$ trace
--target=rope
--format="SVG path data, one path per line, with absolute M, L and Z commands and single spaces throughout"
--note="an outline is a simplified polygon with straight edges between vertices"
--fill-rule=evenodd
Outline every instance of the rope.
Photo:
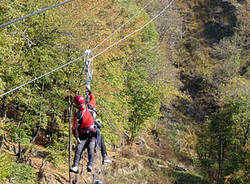
M 57 7 L 62 6 L 65 4 L 70 2 L 74 0 L 67 0 L 61 3 L 56 4 L 50 7 L 44 8 L 42 8 L 42 9 L 38 11 L 24 16 L 19 18 L 14 19 L 10 21 L 0 25 L 0 28 L 2 28 L 6 26 L 20 21 L 32 16 L 42 13 L 49 10 Z
M 93 182 L 94 184 L 99 181 L 101 181 L 101 178 L 100 177 L 102 173 L 102 162 L 101 149 L 99 145 L 97 139 L 96 141 L 96 148 L 95 146 L 96 154 L 96 159 L 94 161 L 95 166 L 95 170 L 93 176 Z M 100 168 L 98 168 L 97 158 L 98 158 L 100 166 Z
M 134 34 L 138 32 L 144 28 L 157 18 L 167 9 L 168 9 L 175 0 L 172 0 L 166 7 L 162 9 L 162 11 L 154 17 L 147 23 L 140 28 L 131 33 L 120 40 L 111 45 L 91 58 L 92 60 L 98 56 L 105 52 L 116 45 L 123 41 Z M 14 91 L 15 91 L 20 88 L 25 86 L 41 78 L 50 74 L 75 62 L 84 57 L 82 56 L 79 57 L 63 65 L 56 68 L 49 72 L 42 75 L 27 82 L 15 88 L 0 95 L 0 98 Z
M 93 184 L 95 184 L 96 179 L 98 170 L 97 167 L 97 160 L 96 162 L 97 157 L 97 148 L 95 148 L 96 150 L 96 157 L 95 155 L 96 158 L 94 159 L 94 163 L 93 163 L 95 170 L 93 174 Z
M 100 175 L 104 174 L 103 173 L 102 161 L 102 157 L 101 150 L 99 150 L 99 154 L 100 168 L 100 172 L 98 173 L 99 175 L 99 180 L 103 179 L 104 178 L 100 178 Z M 103 177 L 103 176 L 102 175 L 102 177 Z
M 145 9 L 147 8 L 149 4 L 150 4 L 155 0 L 152 0 L 148 3 L 139 11 L 126 22 L 123 24 L 118 28 L 114 31 L 107 37 L 94 48 L 91 50 L 93 51 L 95 50 L 107 40 L 111 37 L 122 28 L 129 23 L 136 17 Z

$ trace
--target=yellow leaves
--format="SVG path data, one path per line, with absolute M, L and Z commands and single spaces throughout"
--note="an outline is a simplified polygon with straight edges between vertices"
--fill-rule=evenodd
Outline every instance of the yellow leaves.
M 237 77 L 236 77 L 231 80 L 226 84 L 222 87 L 222 99 L 220 100 L 224 101 L 225 99 L 233 96 L 234 97 L 239 97 L 243 96 L 248 98 L 249 100 L 250 98 L 250 82 L 249 80 L 244 78 L 244 77 L 239 76 Z
M 163 84 L 160 89 L 161 96 L 162 102 L 166 104 L 170 104 L 172 102 L 177 98 L 179 97 L 185 99 L 189 99 L 189 98 L 186 94 L 182 93 L 179 89 L 173 86 L 173 84 L 169 84 L 167 85 Z
M 180 152 L 184 154 L 189 156 L 191 158 L 195 158 L 196 156 L 196 151 L 195 149 L 198 141 L 197 140 L 197 136 L 194 130 L 190 128 L 187 128 L 185 132 L 184 131 L 180 132 L 182 134 L 178 137 L 180 137 Z
M 3 94 L 4 92 L 6 83 L 2 81 L 1 77 L 0 80 L 0 94 Z

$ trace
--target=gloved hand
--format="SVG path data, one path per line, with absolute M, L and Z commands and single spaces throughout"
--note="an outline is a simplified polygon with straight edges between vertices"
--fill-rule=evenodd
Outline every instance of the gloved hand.
M 86 88 L 86 94 L 91 94 L 90 87 L 91 86 L 87 87 Z
M 89 88 L 90 87 L 86 87 L 86 96 L 85 100 L 87 104 L 88 104 L 90 100 L 90 96 L 91 92 Z

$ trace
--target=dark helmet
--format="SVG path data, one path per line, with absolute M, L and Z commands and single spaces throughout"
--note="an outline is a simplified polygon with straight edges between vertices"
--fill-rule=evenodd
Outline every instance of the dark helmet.
M 74 97 L 73 102 L 77 105 L 79 106 L 80 105 L 84 103 L 85 101 L 85 100 L 82 96 L 78 95 Z

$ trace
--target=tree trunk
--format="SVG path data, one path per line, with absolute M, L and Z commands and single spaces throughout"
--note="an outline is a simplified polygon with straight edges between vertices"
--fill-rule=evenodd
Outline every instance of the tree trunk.
M 222 171 L 222 140 L 220 136 L 219 136 L 218 151 L 218 166 L 219 164 L 218 177 L 219 177 L 218 180 L 219 182 L 217 183 L 221 183 Z
M 72 108 L 71 99 L 69 96 L 68 101 L 68 108 L 69 106 L 68 110 L 69 124 L 69 169 L 71 166 L 71 157 L 72 153 L 71 155 L 72 151 L 72 141 L 71 126 L 71 116 Z M 69 172 L 69 174 L 70 184 L 74 183 L 73 182 L 71 174 L 71 172 Z
M 2 103 L 1 112 L 1 116 L 5 118 L 7 117 L 7 108 L 6 101 L 6 97 L 5 95 L 2 99 Z
M 250 124 L 248 124 L 246 131 L 244 135 L 243 146 L 245 146 L 247 142 L 248 138 L 249 126 Z
M 41 101 L 40 105 L 39 120 L 36 125 L 36 133 L 34 135 L 32 141 L 31 139 L 31 143 L 34 143 L 35 141 L 35 140 L 39 134 L 40 128 L 42 121 L 42 112 L 41 114 L 42 109 L 42 105 L 43 105 Z M 43 92 L 43 87 L 42 90 Z

